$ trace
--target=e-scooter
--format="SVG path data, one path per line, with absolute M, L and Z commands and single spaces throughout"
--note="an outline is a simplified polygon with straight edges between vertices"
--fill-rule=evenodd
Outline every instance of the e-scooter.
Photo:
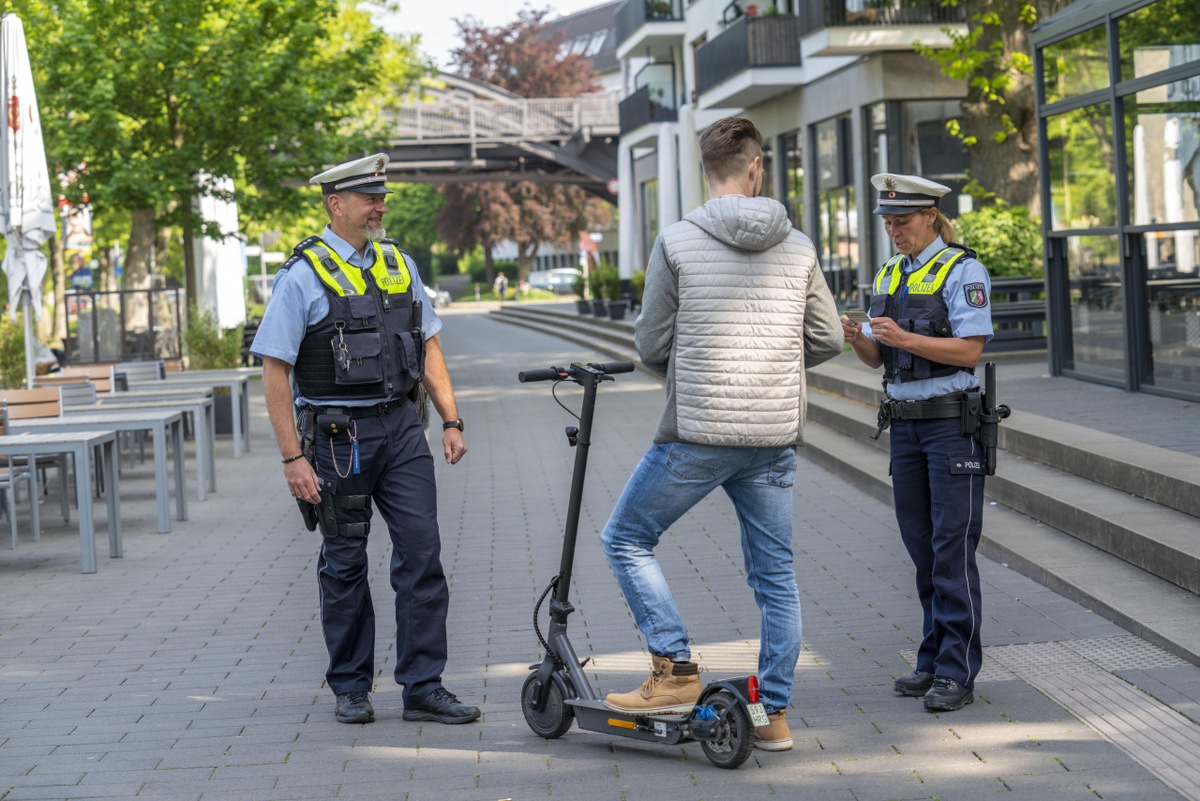
M 584 395 L 577 426 L 566 427 L 567 442 L 576 449 L 559 574 L 554 577 L 535 605 L 533 626 L 545 653 L 544 660 L 529 667 L 532 671 L 522 686 L 521 703 L 525 719 L 533 732 L 546 739 L 562 737 L 576 719 L 582 729 L 670 745 L 697 740 L 708 759 L 719 768 L 739 768 L 749 756 L 755 744 L 755 727 L 769 725 L 765 709 L 759 699 L 757 677 L 752 675 L 714 681 L 704 688 L 694 708 L 686 714 L 630 714 L 609 709 L 588 680 L 567 635 L 568 616 L 575 610 L 568 599 L 597 390 L 601 382 L 614 380 L 610 375 L 631 372 L 635 366 L 628 362 L 529 369 L 518 373 L 519 382 L 554 381 L 553 398 L 566 409 L 554 391 L 559 383 L 572 382 L 583 386 Z M 544 638 L 538 623 L 538 612 L 550 593 L 548 635 Z

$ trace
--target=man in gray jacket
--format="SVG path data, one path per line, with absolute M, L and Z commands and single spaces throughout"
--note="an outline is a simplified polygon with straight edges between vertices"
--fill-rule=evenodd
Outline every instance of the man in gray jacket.
M 688 712 L 701 691 L 697 665 L 691 659 L 688 633 L 652 551 L 667 528 L 717 487 L 731 498 L 740 522 L 745 569 L 762 616 L 758 674 L 769 722 L 756 728 L 758 748 L 787 751 L 793 744 L 786 718 L 801 641 L 801 613 L 792 555 L 792 490 L 806 407 L 805 371 L 843 351 L 843 330 L 809 237 L 791 227 L 785 208 L 773 199 L 756 197 L 763 181 L 761 133 L 745 118 L 724 118 L 712 124 L 700 138 L 702 163 L 712 199 L 660 234 L 651 253 L 635 340 L 643 362 L 667 380 L 667 404 L 653 444 L 630 478 L 602 534 L 603 548 L 652 655 L 652 675 L 637 691 L 607 695 L 607 706 L 628 713 Z

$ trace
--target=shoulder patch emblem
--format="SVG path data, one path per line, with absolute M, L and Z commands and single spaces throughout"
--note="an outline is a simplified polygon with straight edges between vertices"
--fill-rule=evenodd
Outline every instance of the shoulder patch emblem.
M 981 308 L 986 307 L 988 303 L 988 299 L 984 283 L 971 283 L 964 285 L 965 298 L 968 305 L 975 308 Z

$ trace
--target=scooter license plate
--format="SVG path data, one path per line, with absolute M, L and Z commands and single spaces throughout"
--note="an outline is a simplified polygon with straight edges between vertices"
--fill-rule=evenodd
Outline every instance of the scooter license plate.
M 755 727 L 761 727 L 769 725 L 769 718 L 762 703 L 750 703 L 747 706 L 752 722 Z

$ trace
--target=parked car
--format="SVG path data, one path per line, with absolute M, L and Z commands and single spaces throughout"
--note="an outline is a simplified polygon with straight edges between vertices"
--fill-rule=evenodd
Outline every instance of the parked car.
M 441 289 L 437 285 L 426 288 L 427 293 L 434 308 L 443 308 L 452 302 L 452 298 L 449 292 Z
M 576 268 L 556 268 L 551 270 L 538 271 L 531 273 L 528 278 L 528 283 L 531 287 L 550 291 L 560 295 L 574 294 L 574 283 L 581 277 L 581 271 Z

